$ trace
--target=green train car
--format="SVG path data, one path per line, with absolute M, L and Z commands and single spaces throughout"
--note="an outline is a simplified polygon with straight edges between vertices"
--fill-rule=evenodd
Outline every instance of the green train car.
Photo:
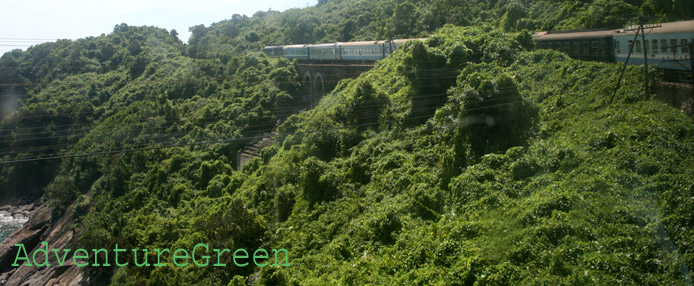
M 613 35 L 617 33 L 615 29 L 601 29 L 598 30 L 564 31 L 558 32 L 538 32 L 533 35 L 533 39 L 539 49 L 552 49 L 564 52 L 573 58 L 581 60 L 588 60 L 606 62 L 615 62 Z

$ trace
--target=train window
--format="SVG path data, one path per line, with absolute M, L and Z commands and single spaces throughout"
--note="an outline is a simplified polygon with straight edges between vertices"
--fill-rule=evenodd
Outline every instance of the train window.
M 637 40 L 635 43 L 635 52 L 641 52 L 641 40 Z
M 667 54 L 667 40 L 665 39 L 661 39 L 660 41 L 661 51 L 663 54 Z
M 549 43 L 548 44 L 548 48 L 550 49 L 554 49 L 553 43 L 551 42 Z
M 681 50 L 682 54 L 688 54 L 689 52 L 688 47 L 688 43 L 687 39 L 682 39 L 681 42 Z
M 649 42 L 646 40 L 644 40 L 644 52 L 648 52 L 649 50 Z
M 633 49 L 633 46 L 634 44 L 632 40 L 629 40 L 628 43 L 628 51 L 630 54 Z
M 571 46 L 570 42 L 564 42 L 564 47 L 563 47 L 566 53 L 571 53 Z
M 616 40 L 613 40 L 614 50 L 615 48 L 616 53 L 621 53 L 620 46 L 620 42 Z
M 670 49 L 671 53 L 675 54 L 677 51 L 677 47 L 674 46 L 677 46 L 677 40 L 675 39 L 670 39 Z
M 580 54 L 580 46 L 579 42 L 574 42 L 572 43 L 573 45 L 572 50 L 574 54 Z
M 594 41 L 591 42 L 591 47 L 592 49 L 591 50 L 592 54 L 598 54 L 599 52 L 599 46 L 598 42 Z
M 539 46 L 540 49 L 545 49 L 545 43 L 540 43 Z
M 657 54 L 658 52 L 658 41 L 657 39 L 653 39 L 652 42 L 652 54 Z
M 602 41 L 600 43 L 600 52 L 601 54 L 605 54 L 605 43 L 606 42 Z

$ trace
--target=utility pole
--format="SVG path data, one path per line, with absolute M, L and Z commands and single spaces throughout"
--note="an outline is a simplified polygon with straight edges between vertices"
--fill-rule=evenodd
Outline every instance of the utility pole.
M 628 46 L 628 52 L 627 57 L 622 68 L 618 82 L 616 87 L 609 101 L 608 105 L 611 105 L 615 96 L 621 85 L 622 79 L 627 65 L 629 61 L 630 57 L 632 53 L 633 47 L 635 45 L 638 35 L 638 30 L 636 34 L 635 34 L 631 44 L 629 45 Z
M 640 19 L 639 23 L 643 45 L 644 67 L 644 97 L 645 99 L 649 99 L 649 87 L 648 68 L 647 51 L 649 46 L 648 43 L 645 38 L 645 30 L 643 26 L 643 21 Z M 637 33 L 638 35 L 638 30 Z
M 689 55 L 690 65 L 691 79 L 692 93 L 693 91 L 692 95 L 694 98 L 694 42 L 690 42 L 688 45 Z

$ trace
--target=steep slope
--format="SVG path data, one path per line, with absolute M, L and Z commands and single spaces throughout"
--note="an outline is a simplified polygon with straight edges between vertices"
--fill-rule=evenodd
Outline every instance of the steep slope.
M 694 188 L 692 120 L 661 103 L 641 100 L 636 69 L 629 69 L 629 80 L 617 95 L 617 103 L 607 105 L 618 74 L 616 65 L 574 61 L 552 51 L 523 52 L 512 38 L 487 30 L 448 28 L 424 44 L 411 44 L 355 81 L 346 83 L 327 98 L 314 110 L 289 120 L 280 130 L 281 141 L 275 155 L 257 169 L 240 189 L 242 197 L 256 210 L 280 222 L 271 227 L 269 245 L 291 249 L 295 266 L 279 269 L 263 268 L 257 282 L 264 284 L 284 283 L 321 284 L 383 283 L 388 284 L 517 284 L 521 283 L 608 284 L 616 283 L 685 285 L 691 280 L 692 250 L 692 192 Z M 441 74 L 431 75 L 431 66 L 461 70 L 447 94 L 422 94 L 417 82 L 447 79 Z M 410 125 L 423 96 L 428 100 L 443 95 L 434 117 L 419 125 Z M 365 128 L 359 120 L 370 120 Z

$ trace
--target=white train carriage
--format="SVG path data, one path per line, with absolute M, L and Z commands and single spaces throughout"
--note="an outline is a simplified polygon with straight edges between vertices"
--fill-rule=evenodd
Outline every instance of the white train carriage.
M 613 36 L 614 42 L 615 58 L 617 62 L 625 62 L 629 51 L 629 47 L 633 44 L 633 48 L 631 56 L 629 60 L 630 64 L 640 65 L 644 63 L 644 49 L 647 55 L 648 64 L 658 68 L 669 70 L 691 70 L 690 59 L 688 44 L 694 42 L 694 20 L 664 23 L 645 28 L 645 41 L 643 41 L 640 34 L 634 42 L 634 35 L 638 29 L 636 26 L 620 30 Z

